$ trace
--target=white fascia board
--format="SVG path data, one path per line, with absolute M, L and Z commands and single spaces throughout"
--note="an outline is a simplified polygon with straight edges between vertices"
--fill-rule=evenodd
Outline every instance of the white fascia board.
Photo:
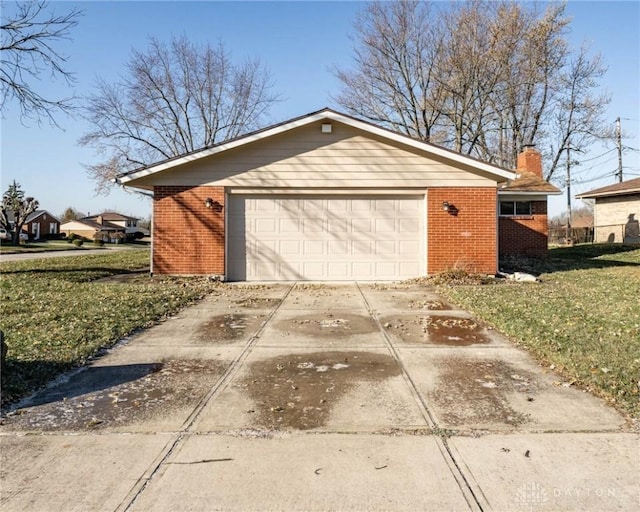
M 469 166 L 488 173 L 508 179 L 516 179 L 516 173 L 428 144 L 403 135 L 394 133 L 371 124 L 354 119 L 329 110 L 319 112 L 315 114 L 246 136 L 216 146 L 156 164 L 118 179 L 119 183 L 123 185 L 131 181 L 219 153 L 286 132 L 287 131 L 319 121 L 329 119 L 379 136 L 416 149 Z
M 281 125 L 250 135 L 236 139 L 227 143 L 223 143 L 217 146 L 170 160 L 148 167 L 119 179 L 121 184 L 166 170 L 167 169 L 181 165 L 185 163 L 197 160 L 272 136 L 277 135 L 286 131 L 312 123 L 318 120 L 325 119 L 327 115 L 319 113 L 302 119 Z
M 604 197 L 614 197 L 618 196 L 631 195 L 640 193 L 640 189 L 627 189 L 622 191 L 612 192 L 605 192 L 594 194 L 587 193 L 577 194 L 575 197 L 579 199 L 594 199 Z

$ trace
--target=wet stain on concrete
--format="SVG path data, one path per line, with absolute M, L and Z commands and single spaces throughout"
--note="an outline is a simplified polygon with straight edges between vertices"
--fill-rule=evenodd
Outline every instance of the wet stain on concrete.
M 465 346 L 490 343 L 490 339 L 482 332 L 482 327 L 472 319 L 460 317 L 439 315 L 429 315 L 421 316 L 407 315 L 405 316 L 382 318 L 381 323 L 388 333 L 392 334 L 405 343 L 419 343 L 435 345 L 458 346 Z
M 448 304 L 439 300 L 411 300 L 408 304 L 409 309 L 436 310 L 450 310 L 453 308 Z
M 248 297 L 235 301 L 236 305 L 243 308 L 258 309 L 273 308 L 281 303 L 281 299 L 275 298 L 260 298 Z
M 512 408 L 507 397 L 511 393 L 524 393 L 530 398 L 537 390 L 538 386 L 534 375 L 516 368 L 503 361 L 497 360 L 470 360 L 454 358 L 448 358 L 441 363 L 442 369 L 436 388 L 429 395 L 429 399 L 437 405 L 438 416 L 450 427 L 487 428 L 496 425 L 518 426 L 530 421 L 529 416 Z
M 201 341 L 221 344 L 236 341 L 243 338 L 247 338 L 256 330 L 258 326 L 266 317 L 266 315 L 250 315 L 238 313 L 219 315 L 213 317 L 205 323 L 201 325 L 198 331 L 198 336 Z
M 37 395 L 32 406 L 9 413 L 5 419 L 5 425 L 12 429 L 21 430 L 66 431 L 81 431 L 119 427 L 150 420 L 155 417 L 169 416 L 179 408 L 194 407 L 215 383 L 226 369 L 226 365 L 217 361 L 207 360 L 174 360 L 160 363 L 142 364 L 108 367 L 90 367 L 75 375 L 67 382 Z
M 298 317 L 279 321 L 275 326 L 279 330 L 290 333 L 311 335 L 323 337 L 347 336 L 372 333 L 377 331 L 377 327 L 374 321 L 368 316 L 351 314 L 331 313 L 319 313 L 321 314 L 302 315 Z
M 352 386 L 364 382 L 378 382 L 399 375 L 401 371 L 395 360 L 390 355 L 367 352 L 318 352 L 312 353 L 285 355 L 252 363 L 246 378 L 235 386 L 243 389 L 254 403 L 253 408 L 246 412 L 254 427 L 278 430 L 306 430 L 325 426 L 333 408 Z

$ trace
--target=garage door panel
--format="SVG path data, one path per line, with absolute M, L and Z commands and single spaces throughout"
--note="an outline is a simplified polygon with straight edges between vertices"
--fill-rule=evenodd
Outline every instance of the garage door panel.
M 279 231 L 281 234 L 286 233 L 296 233 L 296 234 L 301 232 L 301 221 L 296 219 L 279 219 Z
M 330 255 L 345 255 L 349 253 L 349 242 L 344 240 L 329 240 L 327 243 L 327 253 Z
M 328 221 L 328 233 L 344 233 L 348 231 L 348 223 L 346 219 L 342 218 L 343 219 L 337 218 L 329 218 Z
M 306 218 L 302 220 L 303 224 L 303 233 L 320 233 L 324 231 L 324 219 L 320 218 Z
M 373 254 L 373 242 L 369 241 L 364 241 L 356 241 L 352 242 L 352 254 L 356 256 L 369 256 Z
M 300 252 L 300 242 L 297 240 L 281 240 L 279 246 L 280 250 L 279 252 L 284 255 L 298 255 Z
M 374 277 L 373 266 L 373 262 L 352 262 L 352 274 L 359 276 L 360 279 L 373 279 Z
M 352 280 L 401 279 L 421 275 L 427 255 L 424 246 L 424 196 L 373 196 L 367 197 L 333 196 L 251 196 L 231 195 L 228 202 L 228 277 L 233 280 Z
M 350 266 L 347 262 L 342 261 L 338 262 L 327 262 L 327 273 L 328 275 L 327 279 L 338 280 L 343 280 L 350 279 L 351 274 L 349 268 Z
M 396 231 L 396 224 L 394 219 L 375 218 L 374 221 L 375 229 L 375 233 L 392 233 Z
M 373 224 L 371 219 L 353 219 L 351 223 L 351 231 L 354 233 L 360 233 L 358 234 L 367 233 L 372 233 L 372 224 Z
M 397 263 L 393 262 L 377 262 L 375 265 L 375 275 L 380 279 L 393 279 L 396 274 L 397 276 Z
M 398 244 L 399 248 L 398 253 L 401 257 L 404 256 L 409 256 L 415 253 L 420 250 L 420 242 L 413 240 L 401 240 Z
M 422 230 L 421 223 L 418 219 L 412 219 L 403 218 L 398 220 L 398 231 L 401 233 L 418 233 Z
M 389 255 L 391 256 L 397 253 L 397 245 L 395 241 L 375 241 L 375 254 L 380 255 Z
M 324 254 L 324 250 L 325 242 L 320 240 L 303 240 L 303 252 L 302 256 L 316 256 Z

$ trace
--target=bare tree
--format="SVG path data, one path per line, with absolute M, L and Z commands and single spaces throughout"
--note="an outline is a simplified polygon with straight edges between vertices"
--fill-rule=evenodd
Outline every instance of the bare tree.
M 429 3 L 413 1 L 368 4 L 358 17 L 355 26 L 356 33 L 354 55 L 356 66 L 355 71 L 334 69 L 336 75 L 344 85 L 343 92 L 335 99 L 350 112 L 427 142 L 433 139 L 443 110 L 444 92 L 437 69 L 438 57 L 444 46 L 445 36 L 439 23 L 431 23 L 436 17 L 431 16 L 432 7 Z
M 19 244 L 19 235 L 28 216 L 38 209 L 39 203 L 32 197 L 25 197 L 25 194 L 20 185 L 14 180 L 2 197 L 2 201 L 0 207 L 0 226 L 4 228 L 8 231 L 12 230 L 12 242 L 15 246 Z
M 81 11 L 74 8 L 70 12 L 60 15 L 47 12 L 47 3 L 43 1 L 18 2 L 11 8 L 7 5 L 3 5 L 0 26 L 0 108 L 4 117 L 6 104 L 14 99 L 19 103 L 21 120 L 30 119 L 40 122 L 45 118 L 51 125 L 58 126 L 54 115 L 61 113 L 70 113 L 75 106 L 73 94 L 65 98 L 55 99 L 40 91 L 36 83 L 44 79 L 60 79 L 70 86 L 76 81 L 74 75 L 66 69 L 67 57 L 55 48 L 62 40 L 69 39 L 71 29 L 77 25 Z
M 182 37 L 172 39 L 169 45 L 152 38 L 146 51 L 133 51 L 126 65 L 126 73 L 115 83 L 98 80 L 95 93 L 88 97 L 83 112 L 93 128 L 79 140 L 81 145 L 94 147 L 104 160 L 87 166 L 88 173 L 97 183 L 96 190 L 100 193 L 108 192 L 111 179 L 121 172 L 192 151 L 238 136 L 260 126 L 270 108 L 279 99 L 272 91 L 273 85 L 268 70 L 256 59 L 236 63 L 222 44 L 198 46 Z
M 540 12 L 537 7 L 514 2 L 478 0 L 451 4 L 444 8 L 435 3 L 402 0 L 397 2 L 378 2 L 366 6 L 355 25 L 354 69 L 338 69 L 334 71 L 342 84 L 342 91 L 336 99 L 348 111 L 420 139 L 441 144 L 458 151 L 507 167 L 515 167 L 518 153 L 525 144 L 537 144 L 546 154 L 551 176 L 557 163 L 555 156 L 564 136 L 560 124 L 571 133 L 581 128 L 584 143 L 599 135 L 593 130 L 582 130 L 589 119 L 598 119 L 608 102 L 606 95 L 595 101 L 594 93 L 603 68 L 597 58 L 590 60 L 585 52 L 575 57 L 565 38 L 569 24 L 564 4 L 549 4 Z M 561 124 L 557 117 L 573 111 L 570 129 L 565 118 Z M 578 124 L 576 116 L 578 106 L 582 113 Z M 570 97 L 572 82 L 577 96 Z
M 611 97 L 605 93 L 597 94 L 593 93 L 600 85 L 599 81 L 607 70 L 600 55 L 590 57 L 587 46 L 583 45 L 577 54 L 572 58 L 560 80 L 561 91 L 555 99 L 554 109 L 555 113 L 551 129 L 553 136 L 551 140 L 549 151 L 551 158 L 546 177 L 550 181 L 561 162 L 561 157 L 568 146 L 572 150 L 582 154 L 595 140 L 602 140 L 613 139 L 613 133 L 607 129 L 607 124 L 604 119 L 603 107 L 609 104 Z

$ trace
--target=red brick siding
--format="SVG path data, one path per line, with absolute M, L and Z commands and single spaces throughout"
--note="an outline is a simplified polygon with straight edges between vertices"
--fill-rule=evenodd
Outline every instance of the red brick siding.
M 497 268 L 496 188 L 462 187 L 458 188 L 432 188 L 427 191 L 427 272 L 432 274 L 452 268 L 461 268 L 470 271 L 495 275 Z M 445 200 L 459 209 L 456 216 L 442 210 L 442 204 Z
M 199 274 L 224 275 L 225 253 L 224 209 L 219 211 L 205 207 L 205 202 L 208 197 L 224 206 L 225 199 L 224 188 L 203 186 L 196 187 L 174 186 L 155 186 L 154 190 L 153 241 L 153 272 L 160 274 Z
M 532 216 L 499 217 L 499 256 L 520 255 L 538 257 L 543 257 L 547 255 L 548 240 L 547 201 L 532 201 Z

